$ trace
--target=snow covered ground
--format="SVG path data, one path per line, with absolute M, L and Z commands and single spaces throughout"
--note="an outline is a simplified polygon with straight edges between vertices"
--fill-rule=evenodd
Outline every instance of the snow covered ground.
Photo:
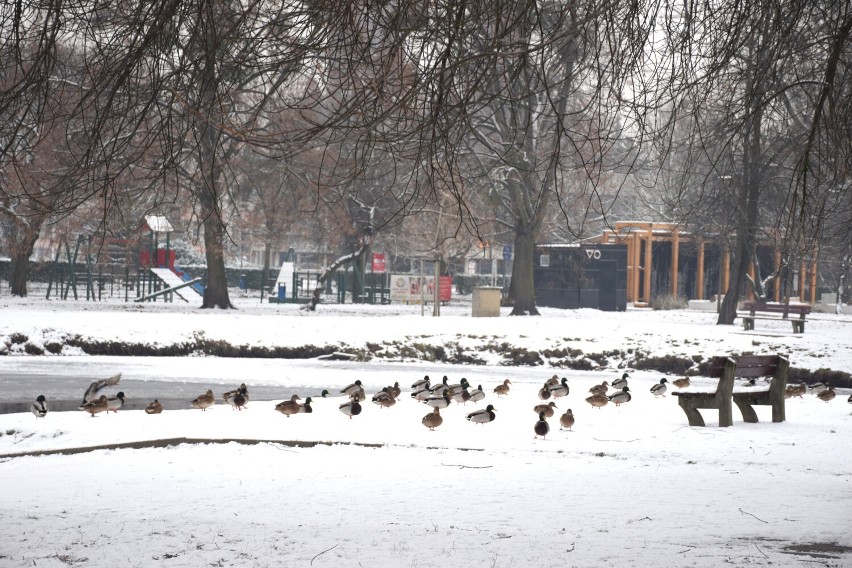
M 828 404 L 811 395 L 787 401 L 787 423 L 772 424 L 768 408 L 758 408 L 759 424 L 744 424 L 735 408 L 733 427 L 719 429 L 715 411 L 703 411 L 708 427 L 690 428 L 674 397 L 654 398 L 648 391 L 663 375 L 649 371 L 630 372 L 631 403 L 594 409 L 585 402 L 590 386 L 622 375 L 618 368 L 578 371 L 547 367 L 501 367 L 500 358 L 483 350 L 488 366 L 465 366 L 407 361 L 340 364 L 324 369 L 315 362 L 266 360 L 255 376 L 240 375 L 240 360 L 154 357 L 135 378 L 173 382 L 177 369 L 197 359 L 216 394 L 243 381 L 281 388 L 275 400 L 251 400 L 242 413 L 220 404 L 204 412 L 187 408 L 150 416 L 132 409 L 93 418 L 82 412 L 51 412 L 42 420 L 28 413 L 0 415 L 0 564 L 6 566 L 584 566 L 852 566 L 852 417 L 846 389 Z M 715 313 L 631 310 L 619 314 L 545 309 L 541 318 L 470 318 L 470 306 L 444 307 L 441 318 L 421 317 L 419 306 L 324 306 L 309 316 L 296 308 L 241 301 L 239 311 L 202 312 L 185 306 L 100 304 L 0 297 L 0 343 L 17 332 L 40 344 L 69 335 L 138 342 L 172 342 L 198 335 L 257 345 L 328 345 L 356 347 L 393 341 L 482 344 L 502 341 L 536 350 L 572 347 L 588 352 L 639 349 L 648 355 L 709 356 L 750 351 L 787 353 L 793 367 L 850 371 L 852 324 L 849 317 L 815 313 L 804 334 L 792 334 L 788 324 L 767 323 L 753 332 L 715 324 Z M 482 385 L 489 394 L 484 402 L 446 408 L 442 426 L 431 432 L 420 423 L 429 408 L 411 399 L 409 386 L 427 372 Z M 370 394 L 399 380 L 404 392 L 396 406 L 384 410 L 366 400 L 363 413 L 351 420 L 338 411 L 340 387 L 360 378 Z M 536 392 L 553 373 L 567 377 L 572 390 L 558 405 L 547 439 L 534 439 Z M 27 379 L 32 367 L 62 377 L 69 361 L 86 361 L 79 353 L 33 356 L 12 345 L 0 368 Z M 329 388 L 334 397 L 314 400 L 314 413 L 285 417 L 272 409 L 291 394 L 315 394 L 318 388 Z M 489 403 L 496 408 L 496 421 L 481 426 L 465 421 L 465 414 Z M 171 439 L 173 445 L 74 452 L 81 448 Z M 558 415 L 571 407 L 577 420 L 573 431 L 559 431 Z M 499 398 L 491 390 L 507 376 L 512 382 L 510 394 Z M 697 378 L 697 388 L 712 388 L 713 380 Z

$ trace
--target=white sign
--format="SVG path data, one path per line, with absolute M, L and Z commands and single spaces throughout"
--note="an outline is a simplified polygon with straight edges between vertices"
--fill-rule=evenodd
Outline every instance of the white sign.
M 426 302 L 431 302 L 434 298 L 434 276 L 423 276 L 421 281 L 421 276 L 411 275 L 392 274 L 390 277 L 390 300 L 409 303 L 419 303 L 421 300 L 421 287 L 422 289 L 422 299 Z
M 586 253 L 589 260 L 593 259 L 598 260 L 601 258 L 601 251 L 598 249 L 586 249 Z

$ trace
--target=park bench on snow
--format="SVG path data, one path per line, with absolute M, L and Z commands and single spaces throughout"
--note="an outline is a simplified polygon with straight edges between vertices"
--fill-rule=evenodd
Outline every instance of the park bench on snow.
M 762 320 L 777 321 L 786 320 L 791 322 L 794 333 L 804 333 L 805 323 L 806 321 L 805 316 L 811 312 L 811 305 L 802 304 L 755 302 L 745 302 L 742 307 L 749 312 L 748 315 L 738 315 L 742 318 L 744 330 L 753 330 L 755 320 Z M 787 316 L 791 314 L 798 315 L 798 319 L 791 319 Z

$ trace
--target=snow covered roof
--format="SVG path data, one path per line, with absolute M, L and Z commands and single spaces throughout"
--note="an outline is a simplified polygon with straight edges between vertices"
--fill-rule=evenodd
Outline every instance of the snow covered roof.
M 157 233 L 164 233 L 173 232 L 174 228 L 165 216 L 151 215 L 147 215 L 145 218 L 145 223 L 150 231 Z

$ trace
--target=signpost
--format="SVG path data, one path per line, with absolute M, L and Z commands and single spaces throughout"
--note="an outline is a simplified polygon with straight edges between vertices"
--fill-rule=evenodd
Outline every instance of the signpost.
M 503 271 L 502 288 L 505 289 L 506 287 L 506 267 L 508 262 L 512 256 L 512 249 L 511 245 L 507 244 L 503 248 L 503 256 L 504 262 L 503 267 Z

